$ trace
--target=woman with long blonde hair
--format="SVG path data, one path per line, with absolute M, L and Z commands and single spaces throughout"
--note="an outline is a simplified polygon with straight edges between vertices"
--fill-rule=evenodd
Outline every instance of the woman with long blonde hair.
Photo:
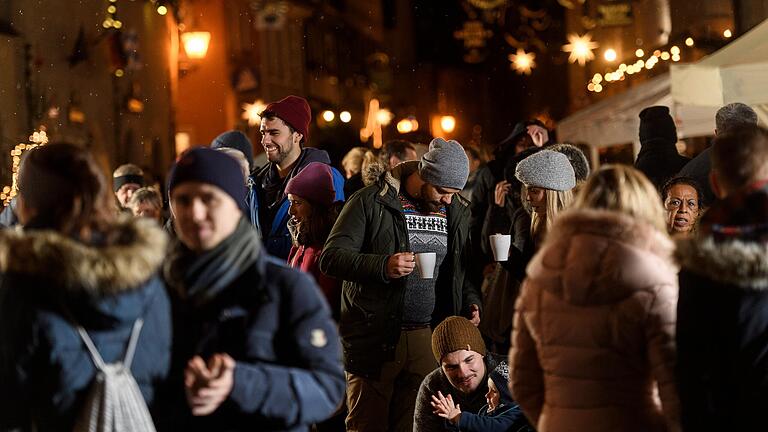
M 531 261 L 517 304 L 514 322 L 510 383 L 512 392 L 528 418 L 539 432 L 583 430 L 600 431 L 678 431 L 679 405 L 674 377 L 675 348 L 674 341 L 677 289 L 677 270 L 672 258 L 674 246 L 666 231 L 664 213 L 658 192 L 643 174 L 629 166 L 608 165 L 593 174 L 582 187 L 571 209 L 559 215 L 548 231 L 545 242 Z M 654 395 L 657 388 L 661 403 Z

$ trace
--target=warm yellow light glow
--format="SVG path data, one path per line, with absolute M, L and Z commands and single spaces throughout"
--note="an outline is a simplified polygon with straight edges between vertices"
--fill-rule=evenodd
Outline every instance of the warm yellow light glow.
M 596 84 L 594 87 L 594 91 L 598 93 L 600 93 L 603 89 L 603 88 L 600 84 Z
M 107 8 L 107 12 L 111 14 L 114 14 L 116 11 L 117 10 L 115 6 L 113 5 L 111 5 Z
M 685 40 L 685 45 L 690 47 L 694 45 L 694 41 L 693 38 L 689 37 Z
M 569 62 L 573 63 L 577 62 L 583 67 L 586 63 L 586 62 L 594 59 L 594 55 L 593 50 L 599 47 L 599 44 L 591 40 L 591 35 L 587 33 L 586 35 L 580 36 L 576 34 L 569 34 L 568 37 L 569 44 L 564 45 L 562 48 L 564 52 L 569 52 Z
M 347 111 L 343 111 L 339 114 L 339 118 L 341 122 L 345 123 L 349 123 L 351 120 L 351 113 Z
M 335 117 L 335 113 L 334 112 L 329 110 L 324 110 L 321 115 L 324 121 L 329 122 L 333 121 Z
M 402 134 L 408 133 L 413 131 L 413 127 L 412 122 L 408 119 L 403 119 L 398 122 L 396 126 L 399 133 L 404 133 Z
M 680 55 L 673 55 L 671 58 L 673 62 L 679 62 L 681 59 Z
M 730 29 L 726 29 L 723 33 L 723 36 L 726 38 L 730 38 L 732 37 L 732 33 Z
M 670 53 L 666 51 L 663 51 L 661 55 L 661 59 L 665 61 L 670 59 Z
M 157 12 L 158 14 L 163 16 L 167 14 L 168 10 L 166 6 L 162 5 L 161 5 L 157 7 Z
M 453 116 L 447 115 L 446 116 L 442 116 L 440 120 L 440 126 L 443 131 L 447 133 L 450 133 L 454 131 L 456 124 L 456 120 Z
M 113 26 L 117 29 L 121 28 L 122 26 L 122 22 L 118 20 L 115 20 L 113 24 Z
M 626 64 L 622 63 L 619 67 L 618 70 L 622 72 L 626 71 L 628 66 Z
M 394 116 L 391 111 L 385 108 L 381 108 L 383 109 L 379 109 L 376 115 L 376 119 L 378 123 L 385 126 L 389 124 L 393 118 Z
M 603 55 L 605 60 L 609 62 L 612 62 L 616 60 L 617 56 L 617 54 L 615 50 L 611 48 L 610 48 L 606 50 L 605 50 Z
M 672 46 L 670 50 L 670 53 L 673 55 L 679 55 L 681 51 L 679 47 L 677 46 Z
M 599 74 L 595 74 L 592 79 L 592 82 L 596 84 L 599 84 L 603 79 L 601 75 Z
M 261 119 L 259 115 L 266 107 L 265 102 L 258 98 L 253 104 L 245 103 L 241 105 L 243 112 L 241 118 L 248 122 L 248 126 L 253 127 L 260 123 Z
M 595 84 L 590 82 L 587 86 L 588 91 L 594 91 L 595 87 Z
M 508 58 L 511 62 L 510 66 L 520 74 L 530 75 L 532 70 L 535 66 L 535 53 L 527 53 L 522 49 L 517 49 L 516 54 L 510 54 Z
M 114 73 L 116 77 L 120 77 L 124 76 L 124 70 L 122 69 L 116 69 Z
M 112 25 L 112 21 L 111 19 L 107 19 L 103 21 L 102 26 L 105 28 L 110 28 Z
M 188 32 L 182 33 L 181 37 L 187 57 L 191 59 L 200 59 L 204 58 L 207 52 L 211 36 L 210 32 L 200 31 L 193 32 Z
M 637 49 L 635 52 L 636 57 L 643 57 L 644 55 L 644 51 L 641 49 Z

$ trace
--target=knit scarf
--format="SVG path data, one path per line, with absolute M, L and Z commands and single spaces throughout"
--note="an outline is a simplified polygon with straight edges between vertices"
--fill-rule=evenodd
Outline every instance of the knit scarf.
M 259 256 L 261 245 L 258 235 L 252 225 L 247 222 L 245 218 L 241 218 L 234 232 L 213 249 L 199 254 L 190 250 L 179 241 L 175 242 L 164 270 L 166 280 L 177 292 L 184 299 L 189 301 L 197 307 L 206 304 L 215 298 L 236 279 L 244 273 L 247 269 Z

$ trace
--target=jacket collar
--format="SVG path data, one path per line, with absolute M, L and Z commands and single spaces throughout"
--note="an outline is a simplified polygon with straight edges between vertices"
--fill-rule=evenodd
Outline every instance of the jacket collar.
M 65 289 L 74 292 L 86 292 L 98 295 L 109 295 L 131 290 L 140 286 L 157 272 L 166 255 L 167 236 L 153 221 L 146 219 L 135 219 L 131 217 L 122 217 L 112 228 L 116 242 L 105 246 L 86 244 L 51 230 L 24 230 L 20 227 L 0 231 L 0 274 L 12 273 L 34 276 L 39 275 Z

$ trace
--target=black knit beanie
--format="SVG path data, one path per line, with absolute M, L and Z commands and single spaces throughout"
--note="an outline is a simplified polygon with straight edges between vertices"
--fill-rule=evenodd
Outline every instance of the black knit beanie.
M 211 148 L 215 149 L 222 148 L 231 148 L 239 151 L 243 153 L 249 165 L 249 171 L 253 171 L 253 149 L 251 141 L 248 138 L 243 132 L 235 130 L 231 130 L 218 135 L 211 143 Z
M 665 106 L 652 106 L 644 109 L 639 113 L 640 123 L 639 132 L 639 136 L 641 144 L 652 143 L 657 142 L 673 144 L 677 142 L 677 136 L 676 127 L 669 111 L 669 108 Z
M 245 210 L 246 186 L 241 167 L 235 159 L 224 153 L 204 147 L 198 147 L 184 153 L 174 165 L 169 173 L 168 190 L 170 196 L 175 187 L 183 183 L 193 181 L 210 184 L 221 189 L 235 200 L 241 210 Z

